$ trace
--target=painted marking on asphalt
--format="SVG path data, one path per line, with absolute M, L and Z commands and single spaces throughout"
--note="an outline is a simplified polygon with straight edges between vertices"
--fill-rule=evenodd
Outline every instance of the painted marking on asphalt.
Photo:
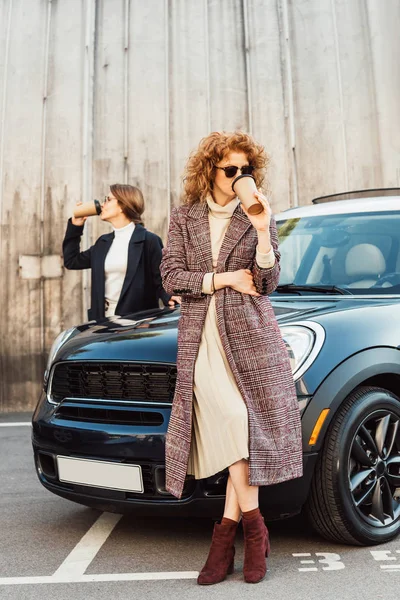
M 299 572 L 303 572 L 318 571 L 318 567 L 301 567 L 297 569 Z M 312 553 L 292 553 L 293 558 L 294 557 L 310 557 Z M 315 561 L 311 559 L 304 559 L 299 562 L 302 564 L 315 564 Z
M 373 558 L 377 561 L 396 561 L 396 557 L 394 556 L 388 556 L 392 554 L 392 552 L 388 550 L 375 550 L 370 552 Z
M 15 422 L 11 423 L 0 423 L 0 427 L 12 427 L 27 426 L 31 427 L 31 423 L 29 422 Z
M 126 581 L 168 580 L 197 579 L 199 572 L 182 571 L 184 572 L 157 572 L 135 573 L 109 574 L 97 574 L 83 575 L 79 577 L 72 577 L 68 579 L 64 577 L 56 577 L 55 574 L 51 576 L 33 577 L 18 577 L 0 578 L 0 585 L 21 585 L 44 584 L 69 583 L 111 582 Z
M 377 561 L 397 561 L 397 557 L 392 555 L 392 551 L 386 550 L 375 550 L 370 552 L 373 558 Z M 391 572 L 400 571 L 400 564 L 395 564 L 386 564 L 380 565 L 380 569 L 387 572 Z M 396 549 L 396 553 L 400 554 L 400 551 Z
M 313 560 L 302 560 L 301 563 L 304 564 L 313 564 L 316 562 Z
M 102 513 L 86 534 L 82 538 L 63 562 L 53 575 L 54 578 L 71 581 L 82 576 L 119 521 L 122 517 L 122 515 L 110 513 Z
M 344 569 L 345 565 L 341 562 L 339 554 L 327 552 L 328 553 L 321 553 L 317 552 L 314 556 L 320 557 L 317 561 L 320 565 L 327 565 L 322 567 L 322 571 L 331 571 Z M 298 570 L 300 572 L 314 572 L 320 569 L 317 567 L 299 567 Z M 297 558 L 304 557 L 312 557 L 311 553 L 292 553 L 292 556 Z M 315 564 L 316 560 L 308 559 L 304 559 L 299 562 L 304 565 L 307 564 Z
M 324 558 L 319 558 L 318 562 L 324 565 L 328 565 L 322 567 L 323 571 L 331 571 L 344 569 L 345 567 L 344 563 L 340 560 L 341 558 L 339 554 L 330 552 L 324 553 L 318 552 L 314 554 L 318 557 L 322 557 Z

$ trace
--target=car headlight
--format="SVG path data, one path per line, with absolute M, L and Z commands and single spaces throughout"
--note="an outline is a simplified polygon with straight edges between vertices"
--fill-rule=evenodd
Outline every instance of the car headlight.
M 49 353 L 46 368 L 44 375 L 44 386 L 46 386 L 52 364 L 59 350 L 66 341 L 71 337 L 73 333 L 78 330 L 74 327 L 66 330 L 62 332 L 57 336 L 52 345 Z
M 293 376 L 295 380 L 299 379 L 314 361 L 323 345 L 325 338 L 325 331 L 320 324 L 312 322 L 306 322 L 301 324 L 291 325 L 284 325 L 280 327 L 282 336 L 288 351 Z

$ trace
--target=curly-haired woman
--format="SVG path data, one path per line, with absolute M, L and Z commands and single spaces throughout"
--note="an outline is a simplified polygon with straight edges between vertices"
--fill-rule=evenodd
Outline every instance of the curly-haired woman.
M 171 217 L 167 246 L 163 251 L 161 272 L 166 292 L 182 296 L 178 343 L 177 381 L 166 445 L 166 488 L 177 497 L 181 496 L 187 473 L 199 480 L 229 468 L 224 514 L 221 523 L 215 524 L 209 556 L 198 578 L 199 585 L 218 583 L 233 571 L 234 541 L 238 522 L 242 516 L 245 546 L 244 577 L 246 582 L 255 583 L 264 579 L 269 548 L 269 535 L 258 507 L 259 486 L 274 484 L 302 476 L 302 457 L 300 417 L 288 355 L 268 296 L 277 287 L 280 270 L 276 227 L 267 199 L 260 190 L 254 194 L 265 210 L 256 217 L 248 214 L 232 190 L 232 182 L 238 174 L 252 174 L 261 190 L 268 161 L 264 148 L 249 135 L 241 132 L 215 132 L 204 138 L 187 163 L 184 184 L 184 205 L 176 208 Z

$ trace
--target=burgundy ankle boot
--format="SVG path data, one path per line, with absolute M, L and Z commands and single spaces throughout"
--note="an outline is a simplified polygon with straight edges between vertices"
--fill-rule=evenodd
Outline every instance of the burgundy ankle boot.
M 264 579 L 267 569 L 266 558 L 269 554 L 270 550 L 269 533 L 260 512 L 255 518 L 247 520 L 243 518 L 242 522 L 244 535 L 244 553 L 245 553 L 243 570 L 244 578 L 247 583 L 257 583 Z
M 234 541 L 238 524 L 232 520 L 229 524 L 215 524 L 213 532 L 212 541 L 207 560 L 197 579 L 198 585 L 211 585 L 224 581 L 227 575 L 233 573 L 234 567 L 234 558 L 235 552 Z

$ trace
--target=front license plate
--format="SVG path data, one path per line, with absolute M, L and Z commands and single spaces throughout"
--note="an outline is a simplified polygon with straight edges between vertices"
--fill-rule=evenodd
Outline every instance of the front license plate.
M 117 463 L 106 462 L 104 461 L 57 456 L 57 460 L 59 480 L 63 482 L 116 490 L 140 493 L 144 492 L 141 466 Z

